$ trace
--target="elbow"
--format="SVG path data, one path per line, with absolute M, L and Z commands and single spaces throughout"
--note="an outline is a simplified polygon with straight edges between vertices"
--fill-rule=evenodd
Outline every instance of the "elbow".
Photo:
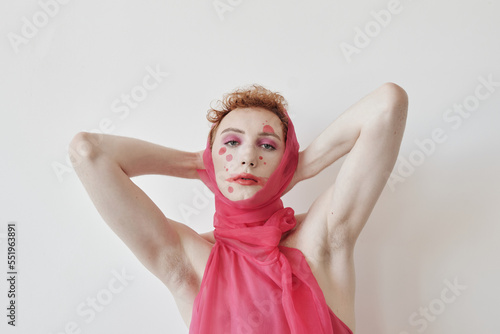
M 383 106 L 381 114 L 381 118 L 386 120 L 392 123 L 405 124 L 407 116 L 408 108 L 408 95 L 404 89 L 398 85 L 392 82 L 388 82 L 379 87 L 379 91 Z
M 402 136 L 406 123 L 408 107 L 408 96 L 405 90 L 398 85 L 390 82 L 382 84 L 375 92 L 376 102 L 378 106 L 376 114 L 367 122 L 366 126 L 377 131 L 381 131 L 385 132 L 390 130 L 390 132 Z
M 92 160 L 96 157 L 98 153 L 99 136 L 100 135 L 86 132 L 79 132 L 74 136 L 69 145 L 69 156 L 75 170 L 82 162 Z
M 388 82 L 383 84 L 380 88 L 384 101 L 386 111 L 400 114 L 402 113 L 406 114 L 408 109 L 408 95 L 406 91 L 400 86 L 392 82 Z

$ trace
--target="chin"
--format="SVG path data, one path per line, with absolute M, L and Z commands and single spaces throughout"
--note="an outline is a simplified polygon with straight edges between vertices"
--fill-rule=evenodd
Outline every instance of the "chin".
M 253 186 L 251 187 L 253 189 L 244 189 L 247 187 L 250 188 L 250 187 L 246 186 L 240 186 L 245 188 L 241 189 L 239 189 L 234 186 L 233 185 L 234 191 L 230 193 L 226 191 L 224 195 L 225 195 L 225 197 L 232 201 L 234 201 L 245 200 L 253 197 L 262 187 L 258 186 Z

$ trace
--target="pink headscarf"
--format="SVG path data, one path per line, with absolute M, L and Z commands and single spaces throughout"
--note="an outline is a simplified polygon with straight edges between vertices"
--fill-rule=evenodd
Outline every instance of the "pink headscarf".
M 254 333 L 297 333 L 353 333 L 333 313 L 327 305 L 322 292 L 301 251 L 293 248 L 279 246 L 282 234 L 297 225 L 292 208 L 285 208 L 280 198 L 292 179 L 297 166 L 299 146 L 291 119 L 289 117 L 286 146 L 282 160 L 263 188 L 247 200 L 231 201 L 222 194 L 217 186 L 209 139 L 203 157 L 206 170 L 198 170 L 201 180 L 215 193 L 214 235 L 216 242 L 209 257 L 199 292 L 194 303 L 190 329 L 190 333 L 215 333 L 219 334 Z

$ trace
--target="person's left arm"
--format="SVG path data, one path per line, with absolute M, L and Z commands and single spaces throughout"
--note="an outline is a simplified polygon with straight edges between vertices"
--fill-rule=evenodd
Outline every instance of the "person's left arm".
M 343 156 L 348 154 L 338 174 L 334 184 L 320 197 L 312 208 L 319 208 L 320 213 L 328 222 L 328 231 L 333 230 L 337 226 L 347 223 L 348 231 L 346 237 L 354 241 L 360 233 L 388 179 L 396 161 L 402 139 L 406 121 L 408 102 L 408 97 L 405 91 L 397 85 L 392 83 L 386 83 L 369 94 L 344 112 L 307 147 L 304 151 L 300 152 L 298 167 L 288 190 L 292 188 L 296 183 L 314 176 Z

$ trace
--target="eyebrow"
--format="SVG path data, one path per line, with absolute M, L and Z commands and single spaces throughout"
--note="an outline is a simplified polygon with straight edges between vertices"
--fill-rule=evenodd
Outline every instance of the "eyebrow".
M 236 128 L 227 128 L 220 133 L 223 134 L 227 132 L 235 132 L 243 134 L 245 133 L 244 131 Z
M 243 130 L 235 128 L 227 128 L 221 132 L 221 135 L 227 132 L 234 132 L 244 134 L 246 133 Z M 277 134 L 269 132 L 261 132 L 257 134 L 260 136 L 270 136 L 275 137 L 279 140 L 281 141 L 281 139 Z

